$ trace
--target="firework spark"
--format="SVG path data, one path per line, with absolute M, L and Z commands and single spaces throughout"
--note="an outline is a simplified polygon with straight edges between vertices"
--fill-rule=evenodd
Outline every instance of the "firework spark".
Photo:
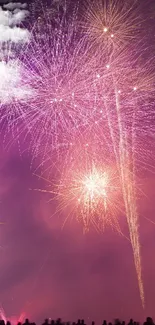
M 136 1 L 128 1 L 127 3 L 123 1 L 113 0 L 110 1 L 106 0 L 91 1 L 87 0 L 89 1 L 85 1 L 85 6 L 84 15 L 81 25 L 87 36 L 90 40 L 90 45 L 93 49 L 97 48 L 103 51 L 107 50 L 106 51 L 107 55 L 112 54 L 113 50 L 121 51 L 129 42 L 135 38 L 135 31 L 138 32 L 140 25 L 138 11 L 136 7 Z
M 33 89 L 33 96 L 27 102 L 27 113 L 25 117 L 27 124 L 28 131 L 32 133 L 33 143 L 35 142 L 35 150 L 39 151 L 44 147 L 49 146 L 53 148 L 63 142 L 67 134 L 70 138 L 74 131 L 82 125 L 88 124 L 89 118 L 94 107 L 94 91 L 91 85 L 91 79 L 87 71 L 88 69 L 84 50 L 85 44 L 80 41 L 75 41 L 75 32 L 72 25 L 66 26 L 59 26 L 59 29 L 52 31 L 47 23 L 46 27 L 51 30 L 46 31 L 46 35 L 40 34 L 40 30 L 38 26 L 33 31 L 30 45 L 27 50 L 24 60 L 25 65 L 27 70 L 31 72 L 27 81 L 28 85 Z M 84 64 L 79 66 L 79 60 Z
M 59 201 L 59 208 L 57 209 L 64 211 L 65 208 L 71 210 L 72 219 L 75 216 L 83 225 L 85 231 L 89 231 L 91 224 L 98 230 L 103 230 L 108 225 L 110 225 L 119 232 L 121 232 L 118 220 L 118 211 L 121 212 L 121 207 L 119 207 L 118 200 L 120 201 L 121 192 L 118 175 L 115 168 L 110 168 L 109 165 L 106 165 L 106 161 L 96 160 L 94 155 L 91 155 L 88 151 L 88 143 L 84 147 L 83 145 L 80 152 L 77 144 L 75 151 L 71 153 L 72 158 L 72 162 L 68 162 L 66 167 L 61 175 L 59 184 L 57 184 L 55 192 L 57 200 Z M 74 156 L 78 154 L 78 156 Z
M 91 143 L 91 139 L 87 135 L 84 139 L 82 134 L 76 143 L 72 143 L 68 149 L 68 153 L 63 161 L 59 162 L 59 169 L 57 163 L 55 166 L 56 173 L 54 178 L 54 171 L 52 167 L 52 176 L 53 180 L 51 182 L 51 175 L 46 174 L 45 181 L 49 183 L 49 188 L 43 190 L 41 189 L 35 189 L 38 191 L 49 193 L 51 194 L 51 199 L 59 202 L 55 212 L 56 215 L 67 215 L 63 224 L 69 219 L 75 219 L 82 224 L 84 233 L 90 230 L 92 225 L 98 231 L 103 231 L 108 226 L 122 234 L 118 218 L 120 214 L 124 216 L 124 207 L 122 203 L 122 191 L 119 179 L 119 175 L 115 161 L 112 164 L 112 155 L 108 156 L 108 151 L 105 144 L 105 150 L 103 155 L 103 147 L 102 150 L 102 154 L 98 155 L 100 144 L 96 138 L 95 145 Z
M 56 18 L 53 18 L 54 13 L 52 9 L 50 14 L 40 15 L 31 33 L 31 41 L 28 45 L 22 58 L 23 76 L 25 76 L 23 92 L 25 100 L 20 106 L 16 105 L 20 110 L 13 120 L 21 117 L 25 122 L 25 126 L 32 139 L 31 146 L 35 156 L 43 152 L 42 161 L 56 148 L 64 161 L 61 170 L 60 181 L 51 192 L 58 199 L 60 212 L 66 207 L 82 223 L 85 230 L 89 230 L 91 223 L 98 229 L 103 229 L 107 224 L 121 232 L 118 220 L 118 214 L 117 203 L 122 201 L 127 220 L 142 304 L 144 305 L 144 299 L 138 226 L 139 222 L 137 203 L 137 172 L 143 159 L 146 165 L 147 152 L 144 141 L 149 148 L 148 135 L 151 139 L 155 129 L 151 123 L 154 119 L 153 111 L 155 78 L 154 64 L 152 59 L 145 60 L 145 50 L 140 37 L 141 20 L 137 12 L 136 1 L 126 4 L 116 0 L 108 1 L 87 2 L 84 11 L 84 23 L 77 23 L 77 17 L 69 20 L 65 9 L 62 15 L 57 12 Z M 21 103 L 21 95 L 14 89 L 20 80 L 19 75 L 16 68 L 14 84 L 11 84 L 11 92 L 4 97 L 7 104 L 19 96 Z M 2 90 L 6 89 L 4 80 Z M 73 144 L 77 141 L 74 151 Z M 4 75 L 4 65 L 1 73 Z M 85 150 L 79 150 L 85 146 Z M 9 80 L 11 75 L 7 74 Z

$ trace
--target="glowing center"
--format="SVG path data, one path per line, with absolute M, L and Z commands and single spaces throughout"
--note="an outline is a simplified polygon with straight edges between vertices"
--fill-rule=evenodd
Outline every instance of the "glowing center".
M 83 180 L 84 189 L 91 198 L 91 199 L 95 197 L 104 197 L 102 196 L 106 197 L 106 192 L 107 182 L 106 175 L 101 175 L 97 173 L 93 173 L 95 174 L 90 174 L 90 175 L 85 177 L 84 182 Z
M 103 31 L 106 33 L 108 30 L 108 28 L 106 27 L 104 27 Z

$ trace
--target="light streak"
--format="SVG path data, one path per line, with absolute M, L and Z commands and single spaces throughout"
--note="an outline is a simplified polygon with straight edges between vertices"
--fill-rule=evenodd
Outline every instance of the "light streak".
M 17 325 L 19 323 L 23 323 L 25 317 L 26 317 L 25 313 L 21 313 L 17 318 L 17 316 L 13 316 L 9 317 L 6 315 L 4 310 L 2 306 L 0 308 L 0 318 L 4 321 L 5 325 L 6 325 L 8 321 L 11 322 L 12 325 Z

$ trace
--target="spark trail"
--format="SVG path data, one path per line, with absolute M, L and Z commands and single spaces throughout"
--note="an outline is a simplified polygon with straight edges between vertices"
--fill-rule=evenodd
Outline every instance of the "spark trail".
M 0 306 L 0 316 L 2 320 L 3 320 L 6 325 L 8 321 L 12 323 L 11 324 L 15 325 L 19 323 L 22 323 L 24 320 L 25 316 L 26 316 L 24 312 L 19 315 L 20 316 L 15 316 L 7 317 L 7 315 L 6 315 L 4 310 L 2 306 Z
M 142 276 L 141 262 L 140 249 L 139 237 L 138 228 L 138 219 L 137 206 L 135 188 L 136 188 L 135 179 L 135 165 L 134 167 L 135 162 L 132 155 L 128 160 L 128 152 L 127 143 L 125 143 L 126 136 L 123 132 L 123 128 L 122 127 L 120 109 L 119 98 L 117 89 L 115 90 L 116 102 L 116 107 L 118 119 L 119 134 L 120 138 L 119 145 L 120 167 L 120 174 L 122 186 L 126 212 L 126 216 L 128 224 L 132 248 L 133 249 L 134 261 L 137 274 L 140 295 L 143 307 L 144 307 L 145 303 L 144 296 L 144 290 Z M 132 170 L 130 170 L 130 166 L 132 163 Z

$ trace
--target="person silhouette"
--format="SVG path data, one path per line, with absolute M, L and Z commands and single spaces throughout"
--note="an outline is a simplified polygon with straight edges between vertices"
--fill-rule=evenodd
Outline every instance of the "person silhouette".
M 25 319 L 25 323 L 22 324 L 24 325 L 30 325 L 30 323 L 28 319 Z
M 51 320 L 51 325 L 55 325 L 55 321 L 53 320 Z
M 151 317 L 147 317 L 147 319 L 146 320 L 149 325 L 153 325 L 154 323 L 153 324 L 153 319 Z
M 129 325 L 133 325 L 133 319 L 131 318 L 128 324 Z
M 0 320 L 0 325 L 5 325 L 5 321 L 4 320 Z
M 11 323 L 12 322 L 8 321 L 7 320 L 6 325 L 11 325 Z
M 115 325 L 121 325 L 121 323 L 119 319 L 115 319 Z
M 49 324 L 49 320 L 47 319 L 45 319 L 44 323 L 41 325 L 48 325 Z

